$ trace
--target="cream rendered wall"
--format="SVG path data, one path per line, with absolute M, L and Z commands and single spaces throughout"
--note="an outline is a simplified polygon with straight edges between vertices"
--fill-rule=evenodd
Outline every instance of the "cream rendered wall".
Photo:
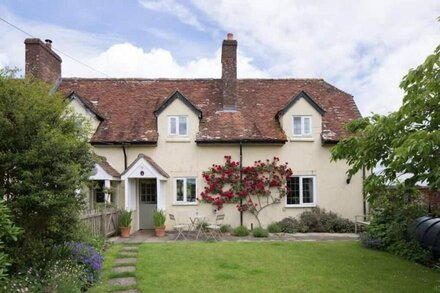
M 231 155 L 234 160 L 239 160 L 239 145 L 207 145 L 199 146 L 194 142 L 198 131 L 198 116 L 179 100 L 175 100 L 158 116 L 158 125 L 159 139 L 156 147 L 146 146 L 127 146 L 128 165 L 134 161 L 140 152 L 149 156 L 165 170 L 171 176 L 164 185 L 166 198 L 166 212 L 175 214 L 178 220 L 187 221 L 189 216 L 193 215 L 197 212 L 206 216 L 208 220 L 215 220 L 214 207 L 209 204 L 201 203 L 190 205 L 181 205 L 175 204 L 174 195 L 174 177 L 197 177 L 197 196 L 203 190 L 204 184 L 201 174 L 214 163 L 224 163 L 223 155 Z M 284 145 L 243 145 L 243 159 L 244 165 L 251 165 L 256 160 L 270 159 L 275 156 L 280 157 L 282 162 L 288 162 L 295 175 L 315 175 L 317 206 L 336 212 L 346 218 L 354 219 L 355 215 L 362 214 L 362 190 L 360 173 L 353 177 L 350 184 L 346 183 L 346 178 L 347 165 L 342 162 L 330 162 L 330 148 L 322 145 L 320 136 L 321 130 L 321 115 L 306 101 L 300 98 L 281 119 L 281 123 L 288 137 L 292 137 L 292 115 L 312 115 L 313 136 L 305 141 L 290 140 Z M 295 216 L 310 208 L 285 207 L 285 201 L 266 209 L 260 216 L 263 226 L 286 217 Z M 189 137 L 181 138 L 168 138 L 168 115 L 188 115 Z M 94 148 L 98 155 L 105 156 L 111 165 L 120 172 L 124 172 L 124 159 L 121 147 L 98 147 Z M 225 223 L 235 226 L 239 225 L 239 213 L 236 209 L 235 204 L 227 204 L 222 211 L 226 214 Z M 244 213 L 244 225 L 258 225 L 255 219 L 250 213 Z M 172 224 L 167 222 L 169 228 Z
M 90 125 L 91 128 L 90 133 L 90 138 L 96 130 L 99 125 L 100 121 L 92 114 L 80 103 L 75 99 L 72 99 L 68 105 L 69 108 L 86 119 L 86 120 Z

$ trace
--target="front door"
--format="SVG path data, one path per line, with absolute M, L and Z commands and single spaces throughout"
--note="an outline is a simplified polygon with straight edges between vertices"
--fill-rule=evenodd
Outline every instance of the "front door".
M 157 206 L 157 193 L 156 178 L 150 179 L 139 179 L 139 229 L 154 229 L 153 213 Z

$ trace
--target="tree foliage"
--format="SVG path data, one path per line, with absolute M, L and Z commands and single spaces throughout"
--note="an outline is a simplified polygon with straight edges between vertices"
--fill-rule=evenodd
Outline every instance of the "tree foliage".
M 14 72 L 10 70 L 0 70 L 0 194 L 5 196 L 7 206 L 11 209 L 13 222 L 24 231 L 17 244 L 10 248 L 16 260 L 25 263 L 43 258 L 53 244 L 68 241 L 75 232 L 79 212 L 83 206 L 83 197 L 78 191 L 88 176 L 93 165 L 94 159 L 88 140 L 87 131 L 83 126 L 85 122 L 66 109 L 67 101 L 59 94 L 49 94 L 50 89 L 47 84 L 31 79 L 14 79 Z
M 398 110 L 387 115 L 374 115 L 356 120 L 348 124 L 346 128 L 350 136 L 340 141 L 332 150 L 332 160 L 347 160 L 350 167 L 348 174 L 353 175 L 364 167 L 371 170 L 380 165 L 384 169 L 378 174 L 372 173 L 366 178 L 365 187 L 374 201 L 374 193 L 370 193 L 383 185 L 403 185 L 407 187 L 413 187 L 419 182 L 426 182 L 431 189 L 440 189 L 440 46 L 438 46 L 432 54 L 426 58 L 423 64 L 414 69 L 409 70 L 408 74 L 404 77 L 400 85 L 404 92 L 403 104 Z

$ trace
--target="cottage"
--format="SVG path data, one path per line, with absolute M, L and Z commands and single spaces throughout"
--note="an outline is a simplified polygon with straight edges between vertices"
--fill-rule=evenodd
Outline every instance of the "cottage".
M 152 211 L 157 208 L 178 215 L 192 215 L 197 212 L 210 218 L 214 218 L 215 207 L 197 200 L 204 186 L 202 172 L 214 164 L 222 164 L 224 155 L 230 155 L 237 161 L 241 150 L 244 165 L 251 165 L 254 161 L 278 157 L 292 168 L 294 174 L 287 182 L 291 188 L 283 201 L 264 210 L 261 215 L 263 225 L 291 216 L 295 216 L 312 207 L 319 206 L 351 219 L 363 212 L 362 173 L 347 179 L 346 172 L 348 168 L 344 162 L 330 162 L 330 148 L 344 136 L 343 124 L 361 116 L 352 96 L 321 79 L 237 79 L 237 42 L 229 33 L 222 46 L 222 75 L 220 79 L 207 79 L 61 78 L 61 59 L 51 48 L 51 41 L 42 42 L 38 39 L 26 39 L 26 72 L 51 84 L 69 98 L 71 108 L 88 119 L 92 128 L 90 142 L 95 152 L 102 158 L 90 178 L 94 183 L 90 191 L 90 207 L 99 202 L 108 202 L 133 211 L 133 231 L 153 228 Z M 234 204 L 225 204 L 225 223 L 237 226 L 240 222 L 240 216 Z M 245 213 L 243 221 L 245 225 L 256 224 L 255 218 Z

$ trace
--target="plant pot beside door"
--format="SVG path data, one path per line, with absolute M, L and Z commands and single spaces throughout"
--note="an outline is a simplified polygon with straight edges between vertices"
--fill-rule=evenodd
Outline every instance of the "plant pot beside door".
M 128 238 L 130 235 L 131 226 L 132 218 L 132 211 L 122 210 L 119 212 L 119 216 L 118 218 L 121 236 L 121 237 L 126 238 Z
M 164 211 L 162 210 L 155 210 L 153 216 L 155 227 L 155 235 L 158 237 L 164 237 L 165 235 L 165 226 L 166 216 Z

